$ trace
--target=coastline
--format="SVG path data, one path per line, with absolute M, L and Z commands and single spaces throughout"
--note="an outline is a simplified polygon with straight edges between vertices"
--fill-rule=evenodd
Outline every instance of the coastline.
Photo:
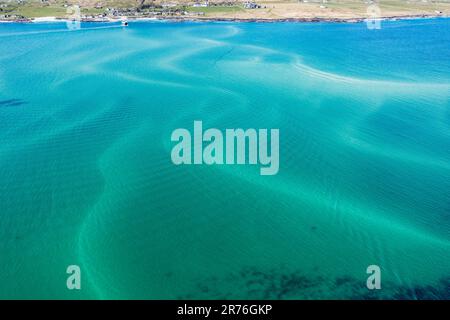
M 141 17 L 128 17 L 127 21 L 137 21 L 141 22 L 148 21 L 190 22 L 239 22 L 270 23 L 282 22 L 305 23 L 309 23 L 314 22 L 321 23 L 357 23 L 366 21 L 369 17 L 359 17 L 341 18 L 337 17 L 333 18 L 327 17 L 310 17 L 288 18 L 243 18 L 209 17 L 190 17 L 168 16 L 166 17 L 143 18 Z M 418 15 L 382 16 L 373 20 L 388 21 L 423 19 L 450 18 L 448 15 L 434 15 L 420 14 Z M 42 17 L 40 18 L 30 18 L 22 19 L 0 20 L 0 23 L 39 23 L 62 22 L 66 22 L 71 21 L 65 18 L 55 17 Z M 103 19 L 90 18 L 79 20 L 82 22 L 115 23 L 121 21 L 118 19 Z

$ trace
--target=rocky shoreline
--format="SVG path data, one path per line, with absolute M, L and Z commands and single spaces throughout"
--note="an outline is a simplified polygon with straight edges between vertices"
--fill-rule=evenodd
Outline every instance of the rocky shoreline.
M 195 17 L 165 16 L 161 16 L 157 17 L 151 18 L 131 17 L 127 17 L 129 21 L 157 21 L 180 22 L 237 22 L 270 23 L 282 22 L 305 23 L 321 22 L 332 23 L 356 23 L 365 21 L 369 18 L 360 17 L 348 18 L 324 18 L 320 17 L 290 18 L 225 18 Z M 377 18 L 377 20 L 392 21 L 399 20 L 422 19 L 445 18 L 450 18 L 450 16 L 440 15 L 430 15 L 422 14 L 420 15 L 398 16 L 389 16 Z M 68 20 L 64 18 L 54 17 L 47 17 L 50 19 L 46 20 L 40 19 L 38 20 L 26 18 L 19 19 L 1 20 L 0 18 L 0 23 L 10 22 L 18 23 L 51 22 L 59 21 L 62 22 Z M 86 19 L 81 19 L 81 22 L 118 22 L 121 20 L 113 19 L 106 19 L 88 18 Z
M 319 17 L 305 18 L 272 18 L 268 19 L 260 18 L 190 18 L 170 17 L 165 18 L 158 18 L 153 20 L 163 20 L 178 21 L 182 22 L 184 21 L 223 22 L 254 22 L 267 23 L 284 22 L 305 23 L 318 22 L 341 23 L 354 23 L 363 22 L 369 19 L 365 17 L 343 18 L 323 18 Z M 400 20 L 421 19 L 444 18 L 449 18 L 448 16 L 436 15 L 412 15 L 410 16 L 389 16 L 377 18 L 377 20 L 391 21 Z M 138 18 L 137 20 L 142 20 Z

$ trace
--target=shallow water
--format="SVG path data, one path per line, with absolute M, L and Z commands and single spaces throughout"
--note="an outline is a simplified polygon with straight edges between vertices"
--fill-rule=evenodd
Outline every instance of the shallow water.
M 84 24 L 81 31 L 67 31 L 64 23 L 0 24 L 0 298 L 286 298 L 449 298 L 450 241 L 450 19 L 382 22 L 382 30 L 368 30 L 364 24 L 294 23 L 205 23 L 133 22 L 125 29 L 112 24 Z M 174 166 L 170 160 L 171 132 L 178 127 L 192 129 L 193 120 L 202 120 L 204 128 L 280 128 L 280 172 L 274 176 L 260 176 L 256 166 Z M 66 290 L 66 266 L 77 263 L 82 269 L 82 291 Z M 366 289 L 366 268 L 373 263 L 382 268 L 382 290 L 373 292 Z

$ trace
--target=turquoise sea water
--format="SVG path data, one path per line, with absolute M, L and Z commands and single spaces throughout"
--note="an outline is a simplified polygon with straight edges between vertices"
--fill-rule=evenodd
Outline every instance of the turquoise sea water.
M 131 22 L 127 29 L 113 24 L 84 24 L 81 31 L 67 31 L 65 23 L 19 24 L 0 24 L 0 298 L 122 299 L 129 298 L 171 299 L 180 298 L 279 298 L 283 299 L 346 298 L 449 298 L 450 272 L 450 19 L 382 22 L 382 30 L 368 30 L 364 24 Z M 170 160 L 171 132 L 178 127 L 192 129 L 194 120 L 202 120 L 204 128 L 280 128 L 280 172 L 274 176 L 259 176 L 259 166 L 174 166 Z M 366 268 L 373 263 L 382 269 L 382 289 L 374 292 L 366 289 Z M 82 289 L 74 292 L 66 289 L 67 265 L 80 265 L 82 274 Z

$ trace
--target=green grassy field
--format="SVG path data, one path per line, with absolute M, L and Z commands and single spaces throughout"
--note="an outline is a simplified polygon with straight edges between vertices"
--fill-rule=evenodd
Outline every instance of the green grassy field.
M 186 7 L 185 10 L 189 12 L 202 12 L 206 14 L 217 13 L 232 13 L 239 12 L 244 10 L 243 7 L 237 6 L 213 6 L 209 7 Z
M 66 11 L 67 9 L 63 7 L 49 7 L 51 6 L 45 7 L 25 6 L 21 6 L 11 12 L 12 14 L 19 15 L 31 18 L 38 17 L 54 16 L 57 17 L 66 15 Z
M 67 8 L 62 6 L 44 6 L 40 7 L 35 5 L 23 5 L 25 6 L 20 6 L 12 8 L 4 12 L 13 15 L 23 16 L 28 18 L 49 17 L 63 17 L 67 15 Z M 88 8 L 81 8 L 81 13 L 88 15 L 94 15 L 99 14 L 104 12 L 104 9 Z

